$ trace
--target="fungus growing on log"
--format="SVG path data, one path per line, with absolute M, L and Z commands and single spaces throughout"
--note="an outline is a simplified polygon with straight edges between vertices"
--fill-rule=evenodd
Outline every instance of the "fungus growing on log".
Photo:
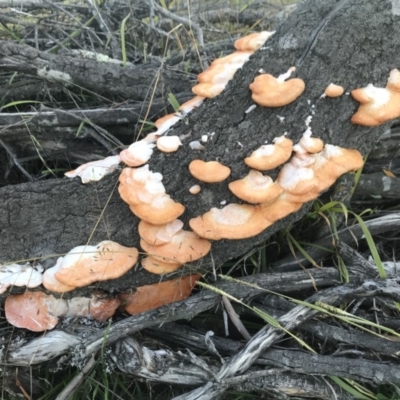
M 293 151 L 295 151 L 298 155 L 300 154 L 304 154 L 308 153 L 312 154 L 317 153 L 323 150 L 324 145 L 323 141 L 319 138 L 313 137 L 311 137 L 312 133 L 311 129 L 309 127 L 303 134 L 303 135 L 299 142 L 294 146 L 293 147 Z
M 39 265 L 32 267 L 28 263 L 24 265 L 14 264 L 4 265 L 0 265 L 0 294 L 5 292 L 10 286 L 19 286 L 17 287 L 25 286 L 29 288 L 33 288 L 38 286 L 42 284 L 43 274 L 42 276 L 43 267 Z
M 136 167 L 141 166 L 147 163 L 151 157 L 153 153 L 153 149 L 155 146 L 155 144 L 151 143 L 148 140 L 145 139 L 132 143 L 126 150 L 121 151 L 120 156 L 122 162 L 131 167 Z
M 344 92 L 344 88 L 341 86 L 331 83 L 325 90 L 323 96 L 324 98 L 325 96 L 333 98 L 341 96 Z
M 376 87 L 372 84 L 368 84 L 366 87 L 353 90 L 351 94 L 354 99 L 361 103 L 356 113 L 352 116 L 351 121 L 352 123 L 366 126 L 377 126 L 400 116 L 400 72 L 397 68 L 390 71 L 386 87 L 387 88 L 380 88 Z
M 7 320 L 10 324 L 20 328 L 24 328 L 36 332 L 40 332 L 54 328 L 59 321 L 58 316 L 66 312 L 66 305 L 64 300 L 59 304 L 53 296 L 48 296 L 42 292 L 25 292 L 24 294 L 8 296 L 5 301 L 5 315 Z
M 189 113 L 193 110 L 198 107 L 204 102 L 205 98 L 206 97 L 196 96 L 184 103 L 179 107 L 179 112 L 180 112 L 185 115 Z
M 252 92 L 252 97 L 253 101 L 260 105 L 267 107 L 281 107 L 289 104 L 296 100 L 301 95 L 305 89 L 305 84 L 303 80 L 299 78 L 289 79 L 287 82 L 286 80 L 295 69 L 295 67 L 291 67 L 287 73 L 281 75 L 277 78 L 270 74 L 262 74 L 256 77 L 249 87 Z
M 122 304 L 121 309 L 132 315 L 154 309 L 170 303 L 186 299 L 190 294 L 197 281 L 200 279 L 201 275 L 191 275 L 180 278 L 166 281 L 151 285 L 147 285 L 139 287 L 134 294 L 121 294 L 119 298 Z
M 245 178 L 228 183 L 229 188 L 234 195 L 243 200 L 252 203 L 264 203 L 272 201 L 282 193 L 283 189 L 268 176 L 264 176 L 261 172 L 252 169 Z
M 161 136 L 163 137 L 158 138 L 156 143 L 157 145 L 158 150 L 163 151 L 161 152 L 169 153 L 177 151 L 180 145 L 181 147 L 182 143 L 179 137 L 177 136 Z
M 270 170 L 275 168 L 287 161 L 290 157 L 292 153 L 293 142 L 284 135 L 273 139 L 274 144 L 264 145 L 259 148 L 252 153 L 249 157 L 245 158 L 244 162 L 250 167 L 259 170 Z
M 363 166 L 363 159 L 358 150 L 342 148 L 334 145 L 326 144 L 323 151 L 320 153 L 313 155 L 316 161 L 312 167 L 318 183 L 318 189 L 320 192 L 327 189 L 342 175 L 350 171 L 355 171 L 359 169 Z
M 95 246 L 78 246 L 73 249 L 63 257 L 61 266 L 55 274 L 55 278 L 62 283 L 69 286 L 82 287 L 97 281 L 101 281 L 118 278 L 124 274 L 135 265 L 138 259 L 138 250 L 135 248 L 130 248 L 122 246 L 115 242 L 109 241 L 103 241 Z
M 77 287 L 66 285 L 57 280 L 54 274 L 59 271 L 63 263 L 63 257 L 59 257 L 56 263 L 56 265 L 46 270 L 43 275 L 43 286 L 48 290 L 53 292 L 62 293 L 70 292 Z
M 179 263 L 167 263 L 154 258 L 150 256 L 147 256 L 141 260 L 141 266 L 146 270 L 151 273 L 159 275 L 163 275 L 166 274 L 171 273 L 178 269 L 183 265 Z
M 5 315 L 9 323 L 17 327 L 26 329 L 37 332 L 41 332 L 52 329 L 58 324 L 59 318 L 78 317 L 86 317 L 94 319 L 100 322 L 104 322 L 113 315 L 120 304 L 119 299 L 110 298 L 98 292 L 94 293 L 91 298 L 81 297 L 72 298 L 71 300 L 58 299 L 51 295 L 47 295 L 42 292 L 27 292 L 17 295 L 11 295 L 6 298 L 5 305 Z
M 200 160 L 193 160 L 189 165 L 189 170 L 192 176 L 199 180 L 203 182 L 210 183 L 214 183 L 221 182 L 229 176 L 231 172 L 230 168 L 216 161 L 211 161 L 207 162 Z
M 194 195 L 200 193 L 201 189 L 200 185 L 194 185 L 189 188 L 189 192 Z
M 179 116 L 174 113 L 170 114 L 168 114 L 158 119 L 155 123 L 155 125 L 157 129 L 157 135 L 162 135 L 166 132 L 175 124 L 181 119 L 180 116 Z
M 276 32 L 274 31 L 271 32 L 267 31 L 252 33 L 246 36 L 235 41 L 234 46 L 239 51 L 255 51 L 259 49 L 265 42 L 267 40 Z
M 165 244 L 159 245 L 148 244 L 143 238 L 140 242 L 140 245 L 144 251 L 150 255 L 153 259 L 161 261 L 165 263 L 176 263 L 183 264 L 197 260 L 208 254 L 211 248 L 211 243 L 207 240 L 200 238 L 193 232 L 181 230 L 173 236 L 171 241 Z
M 102 179 L 106 175 L 110 174 L 117 169 L 121 161 L 120 156 L 118 155 L 116 156 L 110 156 L 100 160 L 90 162 L 83 164 L 76 169 L 71 171 L 65 172 L 67 173 L 63 174 L 69 178 L 73 178 L 79 176 L 84 184 L 93 181 L 98 181 Z
M 193 218 L 189 221 L 189 225 L 194 232 L 201 237 L 211 240 L 232 239 L 240 239 L 249 238 L 258 234 L 271 225 L 272 223 L 264 218 L 259 206 L 235 204 L 230 204 L 221 209 L 213 208 L 200 217 Z
M 157 246 L 165 244 L 171 242 L 174 235 L 181 231 L 184 225 L 182 221 L 177 219 L 169 223 L 162 225 L 154 225 L 141 220 L 138 226 L 138 230 L 140 238 L 152 245 Z
M 142 166 L 144 167 L 134 169 L 128 168 L 124 168 L 119 178 L 120 185 L 118 189 L 121 197 L 129 206 L 131 210 L 136 216 L 145 221 L 154 224 L 166 224 L 176 219 L 184 212 L 185 208 L 183 205 L 172 200 L 165 192 L 165 188 L 161 182 L 163 176 L 159 173 L 154 173 L 149 170 L 149 165 Z

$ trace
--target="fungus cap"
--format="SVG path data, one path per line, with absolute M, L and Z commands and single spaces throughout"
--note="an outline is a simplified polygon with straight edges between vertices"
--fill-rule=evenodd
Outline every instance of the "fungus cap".
M 98 181 L 102 179 L 106 175 L 110 174 L 117 169 L 121 161 L 120 156 L 118 155 L 116 156 L 110 156 L 100 160 L 90 162 L 83 164 L 76 169 L 71 171 L 65 172 L 67 173 L 63 174 L 69 178 L 73 178 L 79 176 L 84 184 L 93 181 Z
M 252 169 L 245 178 L 229 183 L 229 188 L 234 195 L 243 200 L 252 203 L 265 203 L 271 201 L 276 198 L 282 193 L 283 189 L 268 176 L 264 176 L 261 172 Z
M 211 248 L 211 243 L 207 240 L 198 237 L 195 233 L 188 231 L 184 231 L 182 230 L 175 234 L 170 242 L 163 245 L 156 246 L 148 243 L 143 240 L 139 241 L 143 250 L 147 252 L 153 259 L 159 260 L 165 263 L 177 263 L 182 264 L 198 260 L 208 254 Z
M 232 79 L 237 70 L 242 67 L 243 63 L 231 63 L 227 64 L 215 64 L 210 66 L 203 72 L 199 74 L 197 78 L 198 82 L 202 84 L 225 85 L 228 81 Z
M 307 129 L 303 134 L 302 138 L 300 139 L 299 143 L 294 146 L 293 147 L 293 151 L 294 151 L 299 154 L 304 154 L 308 153 L 312 154 L 317 153 L 323 150 L 324 145 L 323 141 L 319 138 L 313 137 L 311 137 L 312 133 L 311 129 Z
M 245 158 L 244 162 L 250 167 L 259 170 L 269 170 L 273 169 L 286 162 L 290 157 L 292 153 L 293 144 L 294 143 L 283 135 L 272 140 L 274 144 L 264 145 L 254 151 L 249 157 Z
M 264 218 L 258 206 L 235 204 L 229 204 L 221 209 L 213 208 L 203 215 L 190 220 L 189 225 L 195 233 L 201 237 L 212 240 L 231 239 L 242 239 L 252 237 L 260 233 L 273 223 Z
M 182 266 L 182 264 L 178 263 L 167 263 L 149 256 L 147 256 L 141 260 L 141 264 L 143 268 L 149 272 L 154 274 L 161 275 L 171 273 L 173 272 Z
M 199 96 L 207 98 L 213 98 L 219 95 L 224 89 L 226 85 L 226 83 L 222 84 L 204 83 L 200 83 L 192 87 L 192 92 Z
M 130 248 L 122 246 L 115 242 L 109 241 L 103 241 L 95 246 L 79 246 L 73 249 L 63 257 L 62 264 L 58 271 L 55 274 L 55 278 L 62 283 L 69 286 L 82 287 L 97 281 L 101 281 L 118 278 L 123 275 L 136 264 L 138 257 L 138 251 L 135 247 Z
M 253 83 L 251 83 L 249 87 L 252 92 L 252 99 L 258 104 L 267 107 L 281 107 L 289 104 L 296 100 L 305 90 L 305 84 L 303 80 L 298 78 L 290 79 L 286 82 L 286 73 L 277 78 L 269 74 L 261 74 L 254 79 Z
M 138 226 L 139 237 L 149 244 L 157 246 L 165 244 L 171 242 L 174 235 L 181 231 L 184 225 L 182 221 L 176 219 L 171 222 L 164 225 L 157 225 L 151 224 L 143 220 L 141 220 Z
M 201 186 L 199 185 L 194 185 L 190 187 L 189 190 L 190 193 L 195 195 L 196 194 L 200 193 L 201 189 Z
M 89 316 L 93 319 L 100 322 L 104 322 L 114 315 L 116 310 L 120 306 L 121 302 L 119 299 L 111 297 L 107 294 L 103 293 L 99 291 L 95 291 L 92 296 L 89 303 Z
M 185 211 L 185 207 L 182 204 L 178 203 L 171 199 L 169 195 L 156 196 L 151 203 L 143 203 L 130 206 L 131 211 L 139 218 L 149 223 L 162 225 L 171 222 L 179 217 Z
M 155 122 L 155 126 L 157 127 L 157 135 L 162 135 L 166 132 L 175 124 L 182 118 L 174 113 L 171 114 L 165 115 L 164 117 L 160 118 Z
M 0 294 L 5 292 L 9 286 L 19 286 L 17 287 L 25 286 L 29 288 L 33 288 L 38 286 L 42 284 L 43 277 L 42 273 L 44 268 L 38 265 L 33 269 L 28 263 L 24 265 L 14 264 L 4 265 L 0 265 Z
M 284 191 L 296 195 L 302 195 L 315 188 L 314 172 L 312 168 L 307 167 L 303 167 L 296 165 L 295 160 L 296 162 L 295 156 L 291 161 L 291 162 L 284 165 L 279 174 L 277 179 L 277 183 L 281 186 Z M 300 162 L 303 160 L 299 160 Z
M 328 85 L 324 92 L 325 96 L 333 98 L 341 96 L 344 92 L 344 88 L 341 86 L 331 83 L 332 84 Z
M 182 144 L 181 140 L 180 140 L 179 136 L 162 136 L 157 139 L 157 146 L 158 150 L 163 151 L 161 152 L 169 153 L 177 151 L 178 149 Z
M 63 257 L 59 257 L 56 263 L 56 265 L 46 270 L 43 275 L 43 285 L 47 290 L 58 293 L 63 293 L 71 291 L 77 287 L 73 286 L 65 285 L 56 279 L 55 274 L 61 267 L 63 262 Z
M 205 98 L 206 97 L 196 96 L 184 103 L 179 107 L 179 111 L 184 114 L 188 114 L 190 112 L 194 109 L 198 107 L 204 102 Z
M 17 327 L 26 329 L 37 332 L 42 332 L 54 328 L 59 321 L 58 316 L 64 312 L 66 312 L 66 305 L 64 300 L 58 301 L 52 296 L 48 296 L 42 292 L 27 292 L 17 295 L 11 295 L 6 298 L 4 307 L 6 318 L 9 323 Z M 54 313 L 58 309 L 58 312 Z
M 118 189 L 121 197 L 128 205 L 135 205 L 145 203 L 150 203 L 157 197 L 165 194 L 165 189 L 162 183 L 163 176 L 159 173 L 154 173 L 149 170 L 149 165 L 142 166 L 144 167 L 134 169 L 130 168 L 124 168 L 119 177 L 120 184 Z
M 199 275 L 191 275 L 154 284 L 138 287 L 135 293 L 131 294 L 122 294 L 119 296 L 122 303 L 122 309 L 128 313 L 133 315 L 157 308 L 170 303 L 183 300 L 189 296 L 194 286 L 201 276 Z
M 121 151 L 120 156 L 122 162 L 131 167 L 136 167 L 141 166 L 147 163 L 151 157 L 153 153 L 154 144 L 148 142 L 148 141 L 144 139 L 130 145 L 127 149 Z
M 287 216 L 292 213 L 298 211 L 302 207 L 303 203 L 301 202 L 293 202 L 293 200 L 287 198 L 287 193 L 284 192 L 274 201 L 270 204 L 260 205 L 260 209 L 263 217 L 269 220 L 273 223 Z
M 267 31 L 252 33 L 235 41 L 234 46 L 239 51 L 251 51 L 253 52 L 259 49 L 265 42 L 267 40 L 276 32 L 274 31 L 271 32 Z
M 211 65 L 222 64 L 240 64 L 242 65 L 249 60 L 250 57 L 253 53 L 253 51 L 237 51 L 235 52 L 230 54 L 224 57 L 216 59 L 211 63 Z
M 353 90 L 351 94 L 354 99 L 361 103 L 356 113 L 352 116 L 351 121 L 352 123 L 366 126 L 377 126 L 400 116 L 400 71 L 395 69 L 390 72 L 386 88 L 379 88 L 369 83 L 366 87 Z
M 230 168 L 216 161 L 211 161 L 207 162 L 200 160 L 193 160 L 189 165 L 189 170 L 192 176 L 199 180 L 203 182 L 212 183 L 220 182 L 224 180 L 229 176 L 231 172 Z

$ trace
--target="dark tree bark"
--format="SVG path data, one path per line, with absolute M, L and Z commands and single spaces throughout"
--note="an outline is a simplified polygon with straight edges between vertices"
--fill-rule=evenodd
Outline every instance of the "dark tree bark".
M 239 202 L 228 190 L 226 183 L 204 185 L 201 193 L 195 197 L 187 191 L 195 182 L 188 172 L 188 164 L 192 159 L 217 160 L 232 168 L 231 181 L 243 177 L 248 171 L 242 160 L 258 146 L 286 132 L 295 142 L 301 137 L 307 116 L 313 115 L 312 127 L 314 135 L 320 137 L 327 143 L 360 150 L 365 155 L 378 136 L 387 128 L 388 124 L 373 128 L 352 125 L 349 120 L 358 105 L 348 94 L 335 99 L 319 99 L 325 88 L 331 81 L 340 84 L 348 91 L 371 83 L 384 87 L 390 70 L 400 65 L 400 15 L 390 0 L 306 1 L 278 29 L 275 35 L 243 67 L 220 96 L 207 102 L 173 129 L 174 135 L 192 133 L 177 153 L 167 154 L 156 152 L 150 162 L 150 170 L 163 173 L 167 193 L 187 207 L 182 218 L 187 226 L 188 219 L 204 213 L 212 207 L 220 207 L 222 201 Z M 0 196 L 3 206 L 0 210 L 1 241 L 0 246 L 1 261 L 6 262 L 25 259 L 46 259 L 55 254 L 62 254 L 74 247 L 89 242 L 93 244 L 106 239 L 115 240 L 124 245 L 138 246 L 137 219 L 119 197 L 117 190 L 118 172 L 97 183 L 84 186 L 77 180 L 57 180 L 30 183 L 1 189 Z M 146 70 L 105 65 L 87 61 L 83 72 L 72 59 L 42 54 L 32 49 L 29 64 L 19 63 L 26 54 L 26 49 L 2 42 L 0 66 L 36 74 L 38 69 L 48 66 L 69 73 L 75 83 L 89 88 L 101 86 L 103 92 L 111 95 L 128 89 L 140 98 L 147 90 L 146 85 L 133 86 L 139 79 L 138 71 L 143 71 L 142 80 L 148 76 Z M 293 65 L 297 68 L 296 74 L 306 82 L 306 90 L 298 100 L 288 106 L 276 109 L 259 107 L 247 115 L 245 111 L 253 104 L 248 87 L 260 68 L 277 76 Z M 261 234 L 250 239 L 233 241 L 223 240 L 213 244 L 212 255 L 190 266 L 201 271 L 244 253 L 270 236 L 302 217 L 307 209 L 305 205 L 301 210 L 276 223 Z M 159 280 L 147 273 L 131 274 L 120 283 L 116 280 L 110 285 L 117 290 Z M 188 142 L 215 131 L 203 152 L 189 150 Z M 109 86 L 114 80 L 104 79 L 97 83 L 89 72 L 98 69 L 114 78 L 119 76 L 122 84 L 118 88 Z M 173 78 L 170 84 L 181 84 L 180 80 Z M 171 72 L 164 71 L 171 78 Z M 282 123 L 278 117 L 285 117 Z

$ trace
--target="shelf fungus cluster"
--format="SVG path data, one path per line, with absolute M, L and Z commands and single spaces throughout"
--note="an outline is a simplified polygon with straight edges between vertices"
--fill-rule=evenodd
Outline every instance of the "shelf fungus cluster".
M 202 258 L 210 251 L 211 243 L 198 237 L 192 232 L 182 230 L 184 224 L 177 218 L 186 210 L 183 205 L 174 201 L 166 193 L 162 182 L 162 174 L 150 172 L 148 165 L 138 168 L 124 168 L 119 179 L 120 183 L 119 190 L 121 197 L 129 206 L 131 210 L 141 221 L 139 225 L 139 234 L 141 238 L 141 247 L 149 255 L 141 261 L 143 268 L 155 274 L 163 274 L 172 272 L 184 264 Z
M 227 84 L 233 77 L 237 70 L 242 67 L 244 63 L 248 61 L 251 55 L 263 45 L 264 43 L 275 32 L 269 32 L 265 31 L 258 33 L 254 33 L 240 39 L 235 42 L 235 47 L 237 51 L 225 57 L 214 60 L 209 67 L 202 73 L 198 75 L 198 84 L 193 87 L 192 90 L 197 96 L 201 96 L 205 98 L 213 98 L 220 94 L 225 88 Z
M 58 324 L 60 318 L 88 317 L 96 320 L 100 322 L 104 322 L 113 315 L 120 304 L 120 300 L 108 297 L 104 294 L 96 291 L 91 298 L 83 297 L 76 297 L 69 300 L 59 299 L 39 291 L 33 292 L 28 292 L 21 294 L 7 296 L 5 303 L 5 315 L 9 323 L 15 326 L 37 332 L 41 332 L 52 329 Z
M 177 112 L 166 115 L 158 119 L 155 123 L 156 131 L 148 134 L 144 139 L 133 143 L 126 149 L 122 150 L 119 155 L 108 157 L 104 159 L 84 164 L 72 171 L 68 171 L 65 175 L 70 178 L 81 177 L 83 183 L 87 183 L 93 181 L 98 181 L 108 174 L 112 173 L 119 165 L 122 162 L 131 167 L 138 167 L 147 163 L 150 159 L 156 146 L 159 151 L 168 153 L 177 151 L 182 144 L 179 137 L 173 136 L 164 136 L 174 125 L 185 117 L 189 113 L 201 105 L 206 98 L 213 98 L 222 92 L 228 83 L 233 77 L 237 70 L 242 67 L 244 63 L 248 61 L 250 56 L 263 45 L 266 40 L 275 33 L 273 32 L 264 31 L 257 33 L 253 33 L 243 38 L 239 39 L 235 42 L 235 47 L 237 51 L 225 57 L 213 61 L 210 67 L 198 76 L 198 80 L 199 84 L 193 87 L 192 89 L 196 96 L 180 106 Z
M 352 116 L 351 121 L 352 123 L 367 126 L 375 126 L 383 124 L 389 120 L 394 119 L 400 116 L 400 72 L 397 68 L 390 71 L 390 72 L 386 87 L 382 88 L 375 87 L 373 84 L 369 84 L 364 88 L 355 89 L 351 93 L 352 97 L 356 100 L 361 103 L 356 113 Z
M 235 73 L 274 32 L 260 32 L 235 41 L 236 52 L 212 62 L 211 66 L 198 76 L 198 84 L 192 89 L 196 96 L 184 104 L 174 113 L 164 116 L 155 122 L 156 131 L 129 146 L 119 154 L 85 164 L 64 174 L 71 178 L 79 176 L 83 183 L 99 180 L 119 167 L 120 162 L 126 163 L 119 177 L 119 194 L 139 220 L 140 246 L 148 254 L 141 261 L 142 267 L 153 274 L 166 274 L 174 271 L 183 265 L 201 259 L 211 251 L 211 240 L 250 238 L 260 233 L 277 221 L 300 209 L 303 204 L 317 198 L 319 194 L 330 187 L 342 174 L 362 168 L 363 160 L 359 151 L 322 143 L 321 139 L 313 137 L 307 118 L 307 129 L 296 145 L 286 134 L 275 138 L 271 143 L 250 151 L 243 161 L 249 168 L 248 174 L 240 179 L 228 181 L 227 187 L 240 201 L 221 208 L 213 208 L 204 214 L 189 220 L 191 231 L 183 230 L 184 225 L 180 218 L 185 210 L 185 206 L 173 200 L 166 192 L 160 173 L 150 171 L 147 163 L 154 151 L 177 152 L 187 136 L 167 135 L 171 128 L 193 110 L 201 105 L 206 98 L 213 98 L 222 92 Z M 188 296 L 199 275 L 193 275 L 139 288 L 134 294 L 120 294 L 119 299 L 111 299 L 103 294 L 96 294 L 91 298 L 58 299 L 42 292 L 27 292 L 22 295 L 11 295 L 6 299 L 5 308 L 6 317 L 11 324 L 36 331 L 52 329 L 61 317 L 87 316 L 104 321 L 112 315 L 122 301 L 124 310 L 130 313 L 141 312 Z M 42 284 L 49 291 L 61 293 L 99 281 L 119 278 L 137 263 L 139 250 L 122 246 L 112 241 L 104 241 L 95 246 L 78 246 L 57 261 L 56 265 L 42 273 L 41 267 L 11 265 L 0 267 L 0 293 L 4 292 L 10 285 L 36 287 Z M 372 85 L 351 91 L 353 98 L 362 103 L 350 122 L 368 126 L 375 126 L 400 116 L 400 70 L 392 69 L 385 88 L 378 88 Z M 296 69 L 292 66 L 287 72 L 277 77 L 263 73 L 250 84 L 251 96 L 255 103 L 265 107 L 282 107 L 295 101 L 305 90 L 305 82 L 299 78 L 290 78 Z M 231 168 L 216 161 L 193 160 L 187 167 L 194 178 L 206 185 L 224 181 L 230 178 Z M 326 89 L 323 97 L 337 97 L 344 93 L 343 87 L 331 84 Z M 188 151 L 204 150 L 205 146 L 197 140 L 186 145 Z M 281 168 L 275 181 L 263 172 Z M 200 194 L 201 187 L 197 183 L 188 190 L 193 194 Z M 206 145 L 208 136 L 203 134 L 202 141 Z
M 294 153 L 289 162 L 284 165 L 274 183 L 270 177 L 263 175 L 260 171 L 253 169 L 242 179 L 229 183 L 229 188 L 236 197 L 251 204 L 229 204 L 221 209 L 213 208 L 203 215 L 190 220 L 189 225 L 198 236 L 211 240 L 232 239 L 243 239 L 257 235 L 277 221 L 300 209 L 303 204 L 317 198 L 321 192 L 327 189 L 335 182 L 338 177 L 347 172 L 356 170 L 362 167 L 363 161 L 361 154 L 356 150 L 342 148 L 328 144 L 324 146 L 320 138 L 311 138 L 311 130 L 307 129 L 299 143 L 293 146 L 291 141 L 284 136 L 279 137 L 274 140 L 274 144 L 269 145 L 267 152 L 272 159 L 278 154 L 282 164 Z M 265 170 L 276 168 L 276 164 L 272 162 L 271 166 L 263 164 L 256 169 Z M 281 144 L 285 144 L 283 152 Z M 256 168 L 253 163 L 251 167 Z
M 86 245 L 76 247 L 64 256 L 59 258 L 55 266 L 46 270 L 43 276 L 43 284 L 47 290 L 55 292 L 67 292 L 79 287 L 83 287 L 95 282 L 118 278 L 123 275 L 136 264 L 138 257 L 138 249 L 126 247 L 115 242 L 106 240 L 101 242 L 95 246 Z
M 31 288 L 42 285 L 49 291 L 57 293 L 63 293 L 71 291 L 78 287 L 83 287 L 95 282 L 119 278 L 135 265 L 138 259 L 138 250 L 134 248 L 129 248 L 112 241 L 104 241 L 95 246 L 77 246 L 63 257 L 59 257 L 55 266 L 48 269 L 42 274 L 43 269 L 39 266 L 35 268 L 27 266 L 11 265 L 0 268 L 0 289 L 4 292 L 9 284 Z M 76 297 L 69 300 L 58 299 L 41 291 L 29 292 L 22 294 L 7 296 L 5 304 L 5 312 L 8 322 L 15 326 L 39 332 L 55 328 L 60 318 L 77 317 L 88 317 L 103 322 L 112 316 L 119 305 L 120 301 L 100 292 L 95 292 L 91 298 L 81 297 Z

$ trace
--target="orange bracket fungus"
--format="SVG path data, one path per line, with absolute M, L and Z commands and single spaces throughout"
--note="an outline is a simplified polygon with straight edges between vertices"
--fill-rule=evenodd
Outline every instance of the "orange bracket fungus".
M 62 262 L 57 271 L 54 275 L 56 280 L 68 286 L 81 287 L 86 286 L 94 282 L 118 278 L 124 274 L 135 265 L 138 259 L 138 250 L 135 248 L 130 248 L 122 246 L 115 242 L 109 241 L 104 241 L 95 246 L 78 246 L 73 249 L 63 257 Z
M 244 162 L 250 167 L 259 170 L 270 170 L 275 168 L 287 161 L 290 157 L 292 153 L 293 142 L 284 135 L 273 139 L 274 144 L 264 145 L 259 148 L 252 153 L 249 157 L 245 158 Z
M 192 232 L 182 230 L 183 222 L 179 220 L 175 220 L 165 225 L 153 225 L 141 220 L 139 224 L 139 234 L 141 238 L 141 246 L 143 250 L 147 252 L 149 256 L 141 260 L 141 264 L 143 268 L 152 273 L 159 274 L 163 274 L 172 272 L 179 268 L 182 264 L 200 259 L 206 255 L 211 249 L 211 243 L 204 239 L 199 238 Z
M 121 294 L 119 297 L 122 303 L 121 308 L 128 313 L 132 315 L 151 310 L 170 303 L 186 299 L 192 291 L 194 286 L 201 276 L 199 275 L 190 275 L 180 278 L 166 281 L 151 285 L 147 285 L 139 287 L 134 294 Z
M 264 176 L 261 172 L 252 169 L 245 178 L 231 182 L 228 186 L 232 193 L 242 200 L 252 203 L 265 203 L 273 200 L 281 194 L 283 190 L 278 184 L 274 183 L 272 179 L 268 176 Z
M 127 149 L 121 151 L 120 156 L 122 162 L 129 166 L 134 167 L 141 166 L 147 163 L 151 157 L 153 153 L 153 149 L 155 146 L 155 144 L 149 142 L 144 139 L 130 145 Z
M 160 173 L 154 173 L 149 170 L 149 165 L 142 166 L 144 167 L 134 169 L 128 168 L 124 168 L 121 173 L 119 179 L 120 184 L 118 189 L 121 197 L 129 206 L 132 212 L 139 218 L 153 224 L 165 224 L 174 220 L 184 213 L 185 207 L 181 204 L 174 201 L 165 193 L 165 189 L 161 181 L 163 177 Z
M 37 332 L 41 332 L 52 329 L 58 324 L 59 318 L 78 317 L 87 317 L 92 318 L 100 322 L 104 322 L 113 315 L 120 304 L 120 300 L 105 297 L 96 292 L 91 298 L 81 297 L 72 298 L 71 300 L 58 299 L 51 295 L 47 295 L 42 292 L 27 292 L 17 295 L 11 295 L 6 298 L 5 305 L 5 315 L 9 323 L 17 327 L 26 329 Z
M 258 32 L 252 33 L 246 36 L 235 41 L 234 46 L 239 51 L 255 51 L 259 49 L 265 42 L 267 40 L 276 32 L 274 31 L 271 32 L 267 31 Z
M 372 84 L 368 84 L 365 88 L 361 88 L 352 90 L 351 94 L 354 99 L 361 103 L 356 113 L 352 116 L 351 121 L 352 123 L 366 126 L 377 126 L 400 116 L 400 72 L 397 68 L 390 71 L 386 87 L 387 88 L 380 88 L 376 87 Z
M 55 266 L 49 268 L 44 272 L 43 277 L 43 286 L 48 290 L 53 292 L 62 293 L 72 291 L 77 287 L 73 286 L 66 285 L 57 280 L 54 274 L 59 271 L 63 264 L 63 257 L 59 257 Z
M 332 84 L 328 85 L 323 94 L 322 97 L 329 97 L 333 98 L 341 96 L 344 92 L 344 88 L 341 86 L 331 83 Z
M 290 79 L 286 81 L 294 70 L 295 72 L 295 66 L 289 69 L 287 73 L 281 75 L 277 78 L 270 74 L 262 74 L 256 77 L 249 87 L 252 92 L 252 97 L 253 101 L 260 105 L 267 107 L 281 107 L 289 104 L 296 100 L 301 95 L 305 89 L 305 84 L 303 80 L 299 78 Z
M 182 221 L 177 219 L 173 221 L 164 225 L 154 225 L 141 220 L 138 226 L 139 237 L 149 244 L 157 246 L 165 244 L 171 242 L 174 235 L 181 231 L 184 225 Z
M 203 215 L 190 220 L 189 224 L 193 231 L 199 236 L 210 240 L 233 239 L 240 239 L 249 238 L 258 234 L 273 223 L 264 218 L 260 208 L 252 205 L 230 204 L 221 209 L 213 208 Z
M 110 156 L 103 159 L 83 164 L 76 169 L 65 173 L 68 178 L 73 178 L 79 176 L 84 184 L 93 181 L 98 181 L 102 179 L 106 175 L 110 174 L 117 169 L 121 161 L 120 156 L 119 155 L 115 156 Z
M 198 107 L 204 102 L 205 98 L 206 97 L 196 96 L 184 103 L 180 106 L 178 111 L 182 114 L 185 115 L 189 113 L 193 110 Z
M 225 166 L 220 163 L 216 161 L 211 161 L 207 162 L 200 160 L 193 160 L 189 165 L 189 170 L 192 176 L 199 180 L 203 182 L 210 183 L 214 183 L 221 182 L 227 178 L 230 175 L 231 171 L 229 167 Z
M 212 98 L 220 94 L 236 72 L 249 58 L 274 32 L 265 32 L 254 33 L 240 39 L 235 42 L 235 47 L 242 50 L 233 53 L 225 57 L 213 61 L 210 67 L 198 76 L 199 84 L 193 87 L 192 91 L 198 95 L 181 105 L 178 112 L 166 115 L 158 119 L 155 123 L 157 131 L 149 134 L 143 139 L 130 145 L 127 149 L 121 151 L 120 155 L 108 157 L 104 159 L 84 164 L 79 167 L 75 170 L 65 173 L 66 176 L 72 178 L 78 176 L 82 177 L 82 183 L 87 183 L 91 181 L 98 181 L 108 174 L 112 173 L 118 166 L 121 161 L 127 165 L 133 167 L 137 167 L 143 165 L 148 162 L 153 153 L 154 142 L 187 114 L 197 107 L 201 105 L 205 98 Z M 160 150 L 166 152 L 176 151 L 179 146 L 176 141 L 172 147 L 170 142 L 166 145 L 162 139 L 157 145 Z M 196 150 L 204 150 L 204 147 L 198 142 L 191 142 L 190 147 Z
M 173 236 L 170 242 L 162 245 L 155 245 L 147 243 L 143 238 L 140 242 L 141 247 L 145 251 L 154 259 L 159 260 L 165 263 L 176 263 L 183 264 L 197 260 L 208 254 L 211 248 L 211 243 L 208 241 L 198 237 L 195 233 L 181 230 Z
M 177 262 L 175 263 L 167 263 L 154 258 L 150 256 L 147 256 L 141 260 L 141 266 L 147 271 L 154 274 L 161 275 L 171 273 L 175 271 L 183 265 Z
M 5 292 L 9 286 L 19 286 L 17 287 L 25 286 L 29 288 L 33 288 L 38 286 L 42 284 L 43 275 L 42 277 L 43 267 L 39 265 L 35 267 L 31 267 L 28 263 L 24 265 L 14 264 L 4 265 L 0 265 L 0 294 Z
M 177 151 L 180 145 L 181 147 L 182 143 L 179 137 L 177 136 L 161 136 L 163 137 L 158 138 L 156 143 L 157 145 L 158 150 L 163 151 L 161 152 L 169 153 Z
M 189 192 L 194 195 L 200 193 L 201 189 L 200 185 L 194 185 L 189 188 Z
M 157 127 L 157 135 L 162 135 L 166 132 L 175 124 L 179 121 L 180 121 L 181 117 L 179 115 L 173 114 L 169 114 L 159 119 L 155 122 L 155 126 Z
M 207 98 L 213 98 L 218 95 L 223 91 L 227 84 L 233 77 L 237 70 L 242 67 L 244 63 L 248 61 L 251 55 L 263 45 L 263 44 L 274 32 L 263 31 L 258 33 L 253 33 L 243 38 L 239 39 L 235 42 L 235 47 L 238 51 L 231 54 L 225 57 L 214 60 L 211 64 L 210 67 L 198 76 L 198 80 L 199 84 L 194 86 L 192 90 L 197 96 L 201 96 Z

